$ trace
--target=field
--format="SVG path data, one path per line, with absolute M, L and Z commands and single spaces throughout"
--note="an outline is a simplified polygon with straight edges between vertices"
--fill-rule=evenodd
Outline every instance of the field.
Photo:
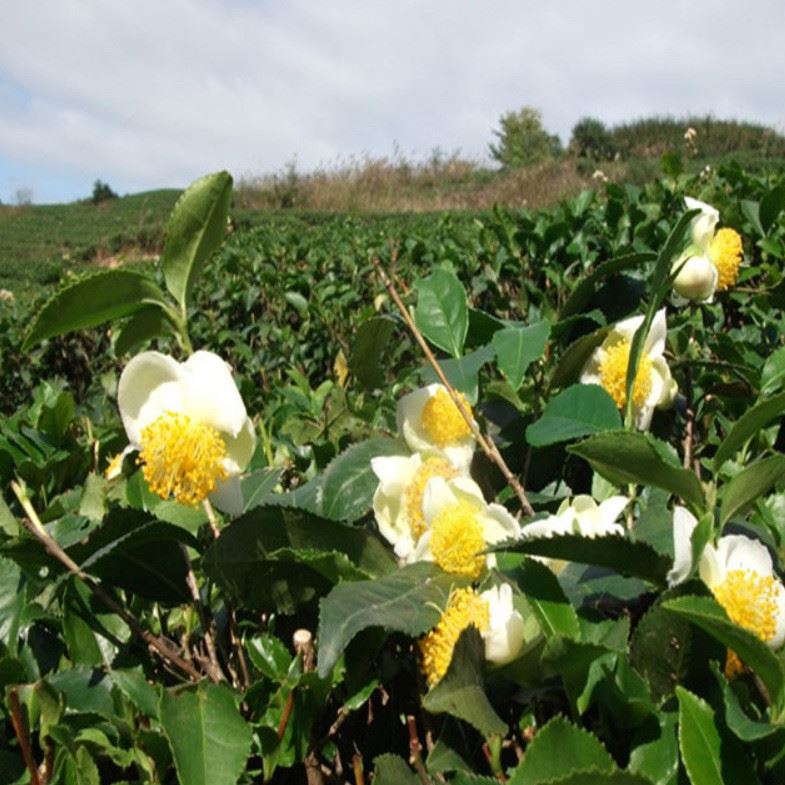
M 709 172 L 695 160 L 682 172 L 665 160 L 665 175 L 628 180 L 630 161 L 607 165 L 609 182 L 570 170 L 570 186 L 535 205 L 474 203 L 471 210 L 428 212 L 424 205 L 455 205 L 439 178 L 387 202 L 355 204 L 355 212 L 252 208 L 256 195 L 217 172 L 184 193 L 155 192 L 96 206 L 1 208 L 0 261 L 15 299 L 0 302 L 0 741 L 0 784 L 250 785 L 256 783 L 523 785 L 775 785 L 785 778 L 785 584 L 785 430 L 785 177 L 779 165 L 715 164 Z M 333 206 L 353 198 L 342 179 L 333 183 Z M 499 189 L 515 175 L 500 173 L 483 185 Z M 316 184 L 289 183 L 302 193 L 316 199 Z

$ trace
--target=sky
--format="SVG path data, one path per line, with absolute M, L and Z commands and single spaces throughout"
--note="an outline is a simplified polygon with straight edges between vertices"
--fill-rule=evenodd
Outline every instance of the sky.
M 121 193 L 185 185 L 205 172 L 227 168 L 238 178 L 277 172 L 295 158 L 299 171 L 334 165 L 353 156 L 391 156 L 396 148 L 413 159 L 425 159 L 436 147 L 484 162 L 501 114 L 528 104 L 541 109 L 545 126 L 566 142 L 576 121 L 587 114 L 612 124 L 650 115 L 710 114 L 764 123 L 785 132 L 785 4 L 780 0 L 711 1 L 559 0 L 394 0 L 135 0 L 129 3 L 100 0 L 0 0 L 0 202 L 11 203 L 21 188 L 39 204 L 87 197 L 99 178 Z

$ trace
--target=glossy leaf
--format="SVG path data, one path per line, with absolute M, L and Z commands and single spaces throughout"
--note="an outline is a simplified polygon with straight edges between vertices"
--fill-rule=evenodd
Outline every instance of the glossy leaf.
M 385 380 L 385 375 L 382 359 L 387 349 L 396 324 L 395 320 L 386 316 L 376 316 L 366 321 L 358 328 L 349 361 L 349 368 L 357 380 L 365 387 L 369 389 L 375 389 L 382 386 Z
M 682 687 L 676 687 L 676 693 L 679 705 L 679 745 L 682 759 L 692 785 L 725 785 L 722 775 L 721 758 L 721 739 L 714 720 L 714 714 L 710 706 L 703 700 Z
M 720 517 L 720 526 L 733 517 L 743 513 L 754 501 L 767 493 L 785 474 L 785 455 L 775 455 L 760 460 L 746 467 L 723 487 L 721 498 Z
M 771 398 L 760 401 L 741 416 L 733 425 L 727 435 L 718 448 L 713 460 L 715 473 L 719 470 L 724 462 L 733 456 L 743 445 L 749 439 L 776 417 L 782 414 L 785 410 L 785 392 Z
M 530 364 L 534 361 L 542 357 L 550 332 L 550 326 L 548 322 L 543 321 L 529 326 L 509 326 L 499 330 L 493 334 L 492 344 L 495 351 L 498 365 L 507 378 L 512 387 L 517 390 L 521 385 Z
M 436 346 L 456 358 L 461 356 L 468 328 L 468 307 L 466 293 L 463 286 L 452 271 L 442 268 L 437 268 L 428 277 L 417 282 L 415 286 L 418 296 L 414 316 L 416 325 L 427 339 Z

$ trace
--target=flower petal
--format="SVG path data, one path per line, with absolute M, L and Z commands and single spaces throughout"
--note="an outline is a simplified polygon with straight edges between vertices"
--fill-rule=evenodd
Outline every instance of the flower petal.
M 398 430 L 412 451 L 426 451 L 433 448 L 433 444 L 428 440 L 421 427 L 422 411 L 428 401 L 436 392 L 440 385 L 432 384 L 414 391 L 402 397 L 397 403 L 396 414 Z
M 785 640 L 785 587 L 780 580 L 776 580 L 775 584 L 776 622 L 776 630 L 772 639 L 768 641 L 768 645 L 774 649 L 780 648 Z
M 651 326 L 644 343 L 644 352 L 653 360 L 663 354 L 667 337 L 667 332 L 666 309 L 662 308 L 655 313 Z
M 186 405 L 186 410 L 189 415 L 204 423 L 212 426 L 222 432 L 237 436 L 244 427 L 247 419 L 246 409 L 232 375 L 230 366 L 216 354 L 206 351 L 197 351 L 183 364 Z
M 720 538 L 718 548 L 719 558 L 725 562 L 726 571 L 739 570 L 751 570 L 763 576 L 773 576 L 773 565 L 770 553 L 764 544 L 759 541 L 743 535 L 728 535 Z
M 217 509 L 226 514 L 233 516 L 237 516 L 241 515 L 244 509 L 245 503 L 242 492 L 241 479 L 238 475 L 231 476 L 225 481 L 219 483 L 217 488 L 209 497 L 210 501 Z
M 705 250 L 715 233 L 717 224 L 719 220 L 719 211 L 711 205 L 696 199 L 686 196 L 684 200 L 687 210 L 699 209 L 702 212 L 693 218 L 691 225 L 691 233 L 692 243 Z
M 227 453 L 224 462 L 224 466 L 229 476 L 237 475 L 243 472 L 252 458 L 256 445 L 256 433 L 253 423 L 250 418 L 246 417 L 244 424 L 238 433 L 234 436 L 223 435 Z
M 457 499 L 449 483 L 443 477 L 432 477 L 426 484 L 423 494 L 423 518 L 429 526 L 433 518 L 447 506 L 457 503 Z
M 521 537 L 521 528 L 518 522 L 503 505 L 492 503 L 478 516 L 483 532 L 483 539 L 487 545 L 494 544 L 509 539 Z
M 422 464 L 422 456 L 418 453 L 408 456 L 379 456 L 371 459 L 371 468 L 383 487 L 386 494 L 400 494 L 411 481 Z
M 675 506 L 673 512 L 673 525 L 674 559 L 672 569 L 668 572 L 667 581 L 669 586 L 674 586 L 685 581 L 693 568 L 691 536 L 698 522 L 694 515 L 682 506 Z
M 180 364 L 172 358 L 159 352 L 149 351 L 138 354 L 127 364 L 120 377 L 118 388 L 118 406 L 123 424 L 130 443 L 136 448 L 140 447 L 141 432 L 145 426 L 151 423 L 167 410 L 182 412 L 183 403 L 179 385 L 183 375 Z M 159 389 L 164 385 L 168 385 L 162 393 Z
M 487 602 L 489 607 L 489 627 L 483 634 L 485 649 L 485 659 L 499 665 L 509 663 L 517 657 L 523 647 L 524 641 L 524 623 L 521 614 L 514 608 L 511 588 L 509 584 L 505 583 L 500 586 L 494 587 L 482 593 L 481 598 Z

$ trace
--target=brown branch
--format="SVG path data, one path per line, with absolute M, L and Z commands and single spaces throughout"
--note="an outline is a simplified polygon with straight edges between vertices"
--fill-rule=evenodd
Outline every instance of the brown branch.
M 422 785 L 433 785 L 429 777 L 421 756 L 422 745 L 419 740 L 415 717 L 412 715 L 407 715 L 406 720 L 409 737 L 410 763 L 414 766 Z
M 382 267 L 380 260 L 376 258 L 372 260 L 376 271 L 399 310 L 412 334 L 419 345 L 440 381 L 446 389 L 461 415 L 469 427 L 473 436 L 485 454 L 500 470 L 506 481 L 514 491 L 526 516 L 534 516 L 534 511 L 526 496 L 523 486 L 507 465 L 492 439 L 485 438 L 459 395 L 447 379 L 438 361 L 416 325 L 393 283 Z
M 98 599 L 121 618 L 148 646 L 174 665 L 194 681 L 200 681 L 203 675 L 181 656 L 176 650 L 163 640 L 143 628 L 138 620 L 128 611 L 119 604 L 90 576 L 81 569 L 48 533 L 41 522 L 26 493 L 18 483 L 12 481 L 11 486 L 29 518 L 23 520 L 23 524 L 43 546 L 47 552 L 64 566 L 70 572 L 83 581 Z
M 355 753 L 352 760 L 355 785 L 365 785 L 365 781 L 362 760 L 361 754 Z
M 18 697 L 17 689 L 15 687 L 10 690 L 11 714 L 12 724 L 21 749 L 25 764 L 30 774 L 31 781 L 31 785 L 41 785 L 37 766 L 33 757 L 30 741 L 22 713 Z
M 206 670 L 208 677 L 214 683 L 218 683 L 224 680 L 223 672 L 218 661 L 212 633 L 212 626 L 202 602 L 190 558 L 185 547 L 181 545 L 181 549 L 187 564 L 186 582 L 195 608 L 199 617 L 209 661 Z
M 294 688 L 289 691 L 279 722 L 277 730 L 277 738 L 279 742 L 283 739 L 294 704 L 295 689 Z

